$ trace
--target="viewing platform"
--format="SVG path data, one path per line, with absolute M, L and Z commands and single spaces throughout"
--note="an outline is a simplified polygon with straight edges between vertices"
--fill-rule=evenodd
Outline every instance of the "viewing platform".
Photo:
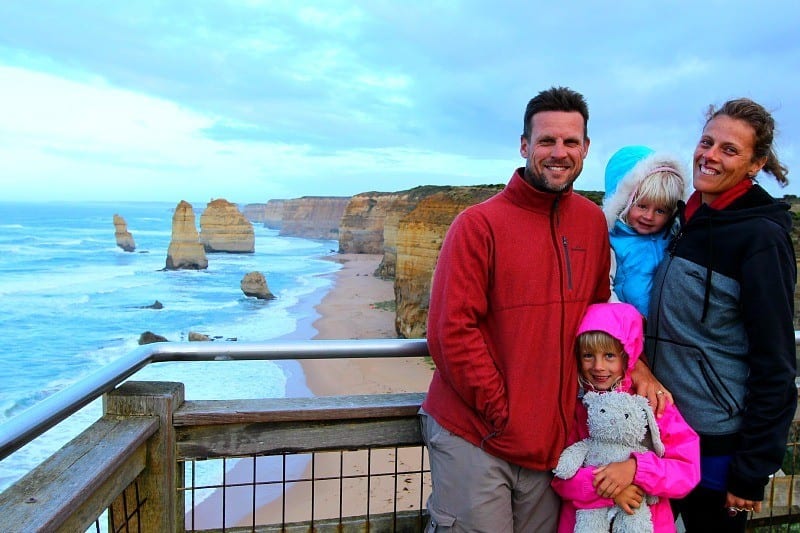
M 429 461 L 420 434 L 417 412 L 425 394 L 411 393 L 295 398 L 220 400 L 185 400 L 183 383 L 126 380 L 146 365 L 170 361 L 216 361 L 223 366 L 230 361 L 408 357 L 428 357 L 425 340 L 381 339 L 377 340 L 181 343 L 160 343 L 143 346 L 83 380 L 51 396 L 0 427 L 0 457 L 4 458 L 102 395 L 102 417 L 0 495 L 0 529 L 4 532 L 64 531 L 153 532 L 211 531 L 216 532 L 351 532 L 372 531 L 421 532 L 427 520 L 425 505 L 430 489 Z M 800 479 L 800 461 L 797 456 L 798 422 L 792 428 L 783 467 L 770 481 L 763 511 L 749 520 L 753 531 L 786 530 L 786 524 L 800 522 L 800 507 L 794 498 Z

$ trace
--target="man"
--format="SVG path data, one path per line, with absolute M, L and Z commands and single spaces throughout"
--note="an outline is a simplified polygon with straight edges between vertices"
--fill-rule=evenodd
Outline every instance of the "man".
M 551 473 L 564 446 L 572 422 L 577 393 L 577 372 L 573 350 L 576 329 L 588 304 L 608 300 L 610 252 L 605 218 L 597 205 L 573 192 L 572 185 L 581 172 L 590 142 L 587 132 L 588 108 L 582 95 L 565 87 L 555 87 L 541 92 L 527 104 L 519 153 L 526 161 L 525 167 L 517 169 L 504 190 L 488 200 L 465 210 L 453 221 L 443 244 L 434 275 L 427 329 L 428 347 L 437 367 L 421 410 L 422 432 L 429 450 L 433 485 L 428 507 L 431 518 L 428 531 L 542 532 L 555 531 L 560 501 L 550 487 Z

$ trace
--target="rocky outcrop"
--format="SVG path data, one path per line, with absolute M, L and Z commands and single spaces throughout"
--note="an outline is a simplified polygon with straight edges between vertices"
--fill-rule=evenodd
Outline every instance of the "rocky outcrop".
M 203 245 L 199 241 L 195 223 L 195 215 L 191 204 L 182 200 L 175 209 L 172 220 L 172 234 L 170 244 L 168 249 L 165 270 L 187 269 L 199 270 L 208 268 L 208 262 Z
M 249 297 L 252 296 L 261 299 L 274 299 L 275 297 L 269 290 L 265 277 L 261 272 L 250 272 L 244 276 L 240 283 L 240 287 L 244 294 Z
M 124 218 L 117 214 L 113 214 L 113 223 L 115 227 L 115 237 L 117 246 L 126 252 L 131 252 L 135 251 L 135 243 L 132 234 L 128 231 L 126 222 Z
M 224 199 L 216 199 L 208 203 L 200 218 L 200 234 L 199 239 L 207 253 L 217 253 L 221 252 L 234 253 L 253 253 L 255 241 L 253 226 L 249 220 L 241 213 L 236 205 Z
M 314 239 L 338 239 L 340 220 L 351 197 L 309 197 L 287 200 L 283 202 L 281 227 L 279 234 L 283 236 L 293 236 Z
M 189 342 L 211 342 L 212 339 L 209 335 L 193 331 L 189 331 L 187 337 Z
M 150 331 L 144 331 L 140 336 L 138 340 L 138 345 L 144 345 L 159 342 L 168 342 L 168 339 L 160 335 L 154 333 Z
M 272 229 L 280 229 L 282 224 L 283 211 L 283 207 L 286 200 L 280 199 L 273 199 L 264 204 L 258 203 L 245 205 L 241 212 L 252 222 L 261 223 L 266 227 Z
M 449 187 L 444 191 L 436 193 L 421 200 L 415 209 L 401 219 L 398 226 L 396 243 L 397 257 L 395 280 L 396 319 L 395 324 L 398 335 L 404 338 L 424 338 L 432 276 L 445 234 L 456 215 L 471 205 L 481 202 L 499 192 L 503 188 L 502 184 L 470 187 Z

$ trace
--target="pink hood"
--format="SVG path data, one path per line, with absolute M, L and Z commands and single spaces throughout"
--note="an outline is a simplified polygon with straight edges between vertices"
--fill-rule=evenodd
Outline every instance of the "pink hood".
M 631 370 L 640 357 L 643 349 L 643 317 L 634 306 L 626 303 L 616 302 L 618 303 L 602 303 L 589 305 L 575 335 L 590 331 L 602 331 L 612 336 L 621 342 L 628 357 L 627 372 L 622 384 L 624 390 L 628 390 L 631 386 L 629 377 Z

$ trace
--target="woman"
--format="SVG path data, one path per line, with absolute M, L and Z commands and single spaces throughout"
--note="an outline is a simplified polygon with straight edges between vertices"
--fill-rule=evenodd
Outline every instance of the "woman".
M 786 171 L 773 150 L 774 120 L 762 106 L 745 98 L 728 101 L 718 111 L 711 108 L 693 159 L 693 192 L 681 217 L 681 227 L 654 279 L 647 330 L 648 350 L 653 373 L 673 393 L 676 405 L 701 439 L 701 482 L 686 498 L 674 501 L 675 510 L 682 515 L 687 531 L 744 531 L 748 511 L 760 511 L 767 477 L 780 467 L 797 400 L 793 305 L 797 266 L 790 237 L 791 219 L 787 205 L 777 202 L 753 180 L 760 170 L 773 175 L 781 185 L 787 184 Z

